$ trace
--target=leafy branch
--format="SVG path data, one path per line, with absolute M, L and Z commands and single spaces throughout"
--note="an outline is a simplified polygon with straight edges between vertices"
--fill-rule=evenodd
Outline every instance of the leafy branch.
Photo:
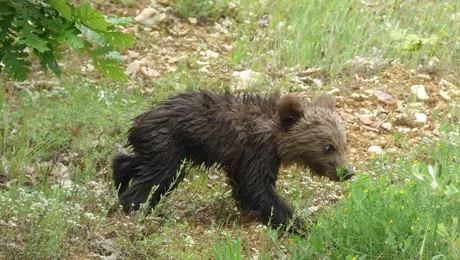
M 117 26 L 128 26 L 131 22 L 131 18 L 120 18 L 115 16 L 107 17 L 100 12 L 95 11 L 89 2 L 85 1 L 78 7 L 74 5 L 68 0 L 0 0 L 0 72 L 4 72 L 13 79 L 21 81 L 26 80 L 30 71 L 31 64 L 28 59 L 30 55 L 38 56 L 43 71 L 51 70 L 56 76 L 61 77 L 62 73 L 57 61 L 63 51 L 62 46 L 66 45 L 79 53 L 86 53 L 93 59 L 95 68 L 101 71 L 104 76 L 109 76 L 116 80 L 125 80 L 126 76 L 118 65 L 122 60 L 117 51 L 131 47 L 135 40 L 134 36 L 116 31 Z

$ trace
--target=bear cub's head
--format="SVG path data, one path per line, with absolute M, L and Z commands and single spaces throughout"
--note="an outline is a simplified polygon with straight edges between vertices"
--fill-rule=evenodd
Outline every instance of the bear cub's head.
M 278 152 L 284 162 L 293 163 L 309 168 L 312 173 L 318 175 L 325 176 L 334 181 L 347 180 L 354 174 L 354 170 L 348 165 L 347 150 L 347 141 L 344 127 L 340 119 L 335 112 L 335 98 L 329 94 L 322 94 L 312 103 L 302 103 L 299 98 L 291 94 L 287 94 L 280 97 L 277 102 L 278 118 L 281 130 L 278 137 Z

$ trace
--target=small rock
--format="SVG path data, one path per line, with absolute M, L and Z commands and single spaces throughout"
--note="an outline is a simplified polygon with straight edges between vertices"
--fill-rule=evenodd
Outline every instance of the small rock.
M 127 53 L 130 58 L 135 58 L 139 57 L 140 54 L 137 52 L 130 50 L 128 50 Z
M 455 89 L 456 88 L 455 85 L 450 82 L 446 81 L 448 80 L 442 79 L 441 79 L 439 83 L 439 85 L 452 89 Z
M 149 94 L 149 95 L 153 93 L 154 92 L 154 88 L 144 88 L 146 89 L 141 89 L 141 93 L 144 94 Z
M 141 24 L 148 26 L 156 25 L 166 19 L 166 14 L 162 13 L 159 13 L 156 9 L 152 8 L 144 8 L 139 15 L 135 17 L 135 21 L 136 21 Z
M 382 153 L 383 149 L 379 146 L 371 146 L 368 148 L 368 152 L 378 154 Z
M 459 96 L 460 96 L 460 90 L 454 89 L 453 89 L 449 91 L 449 94 L 456 97 Z
M 439 93 L 441 97 L 447 101 L 449 101 L 451 99 L 449 95 L 446 91 L 440 90 Z
M 333 95 L 338 94 L 340 91 L 340 89 L 336 88 L 334 88 L 332 89 L 326 93 Z
M 229 52 L 233 50 L 233 46 L 229 44 L 224 44 L 220 46 L 224 48 L 222 49 L 224 49 Z
M 425 69 L 428 73 L 437 71 L 439 68 L 440 60 L 436 57 L 431 57 Z
M 384 101 L 388 101 L 392 100 L 392 96 L 389 94 L 385 92 L 376 90 L 374 91 L 373 92 L 374 96 L 376 96 L 378 100 Z
M 204 55 L 207 59 L 212 58 L 218 58 L 219 56 L 220 55 L 216 52 L 210 50 L 206 50 L 206 52 L 204 52 Z
M 145 25 L 152 25 L 153 23 L 151 16 L 158 14 L 158 11 L 153 8 L 145 8 L 140 12 L 138 16 L 135 17 L 135 21 Z
M 195 25 L 196 23 L 197 25 L 197 18 L 191 17 L 189 18 L 188 19 L 190 23 Z
M 131 93 L 133 93 L 136 89 L 136 87 L 134 86 L 129 86 L 128 88 L 127 86 L 127 91 Z
M 371 122 L 373 122 L 371 118 L 372 118 L 372 115 L 368 114 L 361 114 L 363 115 L 359 115 L 359 118 L 362 123 L 366 125 L 369 125 L 373 123 Z
M 141 69 L 142 74 L 147 77 L 150 78 L 157 78 L 161 76 L 161 75 L 158 71 L 154 70 L 151 69 L 145 66 L 144 65 Z
M 361 101 L 365 100 L 361 97 L 361 95 L 357 93 L 353 93 L 350 95 L 353 100 L 357 101 Z
M 423 113 L 415 113 L 416 122 L 421 123 L 425 123 L 427 120 L 427 115 Z
M 307 209 L 312 213 L 317 212 L 319 208 L 320 207 L 315 206 L 311 206 Z
M 141 65 L 145 64 L 144 63 L 143 61 L 136 60 L 132 62 L 126 67 L 125 74 L 130 77 L 132 78 L 136 77 L 137 73 L 140 69 Z
M 427 93 L 423 85 L 415 85 L 411 86 L 411 91 L 416 95 L 418 99 L 423 100 L 427 100 L 429 98 Z
M 427 80 L 430 80 L 431 79 L 430 75 L 426 74 L 420 74 L 416 75 L 416 78 Z
M 369 98 L 369 96 L 363 94 L 353 93 L 350 95 L 352 99 L 358 102 L 361 102 Z
M 391 130 L 392 128 L 392 124 L 389 122 L 385 122 L 387 123 L 382 123 L 381 126 L 383 128 L 386 130 Z
M 238 72 L 240 71 L 235 71 L 232 75 L 233 77 L 237 79 L 237 88 L 239 89 L 243 89 L 256 82 L 261 79 L 262 76 L 261 73 L 252 71 L 253 70 L 245 70 L 245 71 Z
M 339 112 L 340 117 L 347 122 L 351 122 L 354 118 L 353 115 L 350 114 L 345 112 Z
M 398 131 L 402 133 L 408 133 L 412 130 L 410 128 L 406 127 L 398 127 Z
M 322 80 L 316 78 L 312 78 L 313 83 L 318 87 L 320 87 L 320 89 L 323 85 L 323 84 Z

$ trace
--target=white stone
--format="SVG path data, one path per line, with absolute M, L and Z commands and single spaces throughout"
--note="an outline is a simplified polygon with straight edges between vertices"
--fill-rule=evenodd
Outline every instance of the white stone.
M 132 58 L 137 58 L 141 55 L 139 53 L 131 50 L 128 50 L 127 52 L 129 57 Z
M 411 91 L 416 95 L 418 99 L 423 100 L 427 100 L 429 97 L 423 85 L 414 85 L 412 86 L 411 87 Z
M 442 90 L 440 90 L 439 93 L 442 98 L 447 101 L 451 100 L 451 98 L 447 92 Z
M 383 149 L 379 146 L 371 146 L 368 148 L 368 152 L 378 154 L 382 153 Z
M 232 75 L 237 81 L 237 88 L 239 89 L 243 89 L 254 83 L 255 83 L 261 79 L 261 73 L 252 71 L 253 70 L 245 70 L 245 71 L 238 72 L 240 71 L 235 71 Z
M 189 18 L 188 19 L 191 24 L 197 24 L 197 18 L 191 17 Z
M 139 15 L 135 17 L 135 21 L 136 21 L 141 24 L 148 26 L 156 25 L 166 19 L 166 14 L 162 13 L 159 13 L 156 9 L 152 8 L 144 8 Z
M 331 89 L 331 90 L 326 93 L 328 93 L 332 95 L 338 94 L 340 91 L 340 89 L 336 88 L 335 88 Z
M 383 123 L 382 122 L 381 127 L 387 130 L 391 130 L 392 128 L 392 124 L 389 122 L 385 122 L 387 123 Z
M 204 56 L 209 59 L 210 58 L 217 58 L 219 57 L 219 53 L 209 50 L 206 50 L 206 51 Z
M 147 77 L 150 78 L 157 78 L 161 76 L 161 75 L 158 71 L 151 69 L 146 66 L 143 66 L 141 69 L 142 74 Z
M 427 115 L 423 113 L 415 113 L 416 122 L 421 123 L 425 123 L 427 120 Z
M 130 77 L 132 78 L 136 77 L 137 73 L 142 65 L 145 63 L 143 62 L 138 60 L 134 60 L 136 61 L 131 62 L 127 67 L 125 71 L 125 74 Z

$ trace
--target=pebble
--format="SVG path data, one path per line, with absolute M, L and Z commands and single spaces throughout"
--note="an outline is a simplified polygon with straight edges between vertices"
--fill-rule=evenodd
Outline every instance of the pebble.
M 444 79 L 441 79 L 439 83 L 439 85 L 450 88 L 451 89 L 455 89 L 455 85 L 448 81 Z
M 150 78 L 157 78 L 161 76 L 161 74 L 157 71 L 149 68 L 145 66 L 144 65 L 141 69 L 142 74 L 147 77 Z
M 189 18 L 188 19 L 190 23 L 195 25 L 196 23 L 197 25 L 197 18 L 191 17 Z
M 421 100 L 427 100 L 429 97 L 423 85 L 414 85 L 410 87 L 412 88 L 411 89 L 412 93 L 416 94 L 417 98 Z
M 244 89 L 254 83 L 262 79 L 262 75 L 261 73 L 250 70 L 246 70 L 242 71 L 235 71 L 232 75 L 233 77 L 237 79 L 237 89 Z
M 207 50 L 201 54 L 204 56 L 206 56 L 204 57 L 208 59 L 211 58 L 218 58 L 219 56 L 220 55 L 216 52 L 209 50 Z
M 430 75 L 426 74 L 419 74 L 415 76 L 417 77 L 415 78 L 418 78 L 426 80 L 430 80 L 431 79 Z
M 371 146 L 368 148 L 368 152 L 378 154 L 382 153 L 383 149 L 379 146 Z
M 386 130 L 391 130 L 392 128 L 392 124 L 389 122 L 385 122 L 387 123 L 382 123 L 381 126 L 383 128 Z
M 442 90 L 440 90 L 439 93 L 442 98 L 447 101 L 451 100 L 451 98 L 447 92 Z
M 367 95 L 355 93 L 353 93 L 350 95 L 352 99 L 358 102 L 364 101 L 365 100 L 369 98 Z
M 166 14 L 162 13 L 159 13 L 156 9 L 152 8 L 145 8 L 140 12 L 138 16 L 135 17 L 135 21 L 136 21 L 141 24 L 148 26 L 156 25 L 158 24 L 167 18 Z
M 415 113 L 416 122 L 421 123 L 425 123 L 427 120 L 427 115 L 423 113 Z
M 376 90 L 377 91 L 373 91 L 374 96 L 378 97 L 376 98 L 382 101 L 388 101 L 392 100 L 392 96 L 389 94 L 385 92 Z
M 331 90 L 326 93 L 328 93 L 332 95 L 338 94 L 340 91 L 340 89 L 336 88 L 335 88 L 331 89 Z
M 359 115 L 359 118 L 362 123 L 366 125 L 368 125 L 372 124 L 372 115 L 370 114 L 361 114 L 363 115 Z

